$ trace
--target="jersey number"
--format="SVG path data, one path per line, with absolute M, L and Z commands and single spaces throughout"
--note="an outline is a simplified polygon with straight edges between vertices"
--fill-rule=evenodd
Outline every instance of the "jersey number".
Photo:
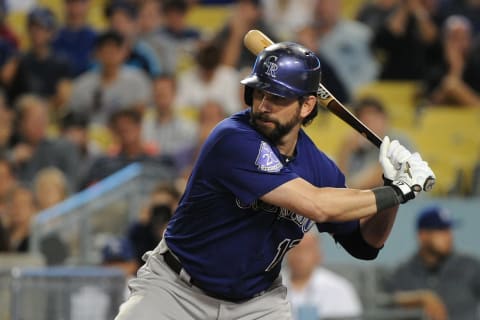
M 277 248 L 277 252 L 274 258 L 267 268 L 264 270 L 267 272 L 273 269 L 283 258 L 287 251 L 296 246 L 301 240 L 302 239 L 289 239 L 287 238 L 280 242 Z
M 274 152 L 270 152 L 265 154 L 264 155 L 263 153 L 262 158 L 266 159 L 266 166 L 269 166 L 273 164 L 274 162 L 274 157 L 275 157 L 273 153 Z

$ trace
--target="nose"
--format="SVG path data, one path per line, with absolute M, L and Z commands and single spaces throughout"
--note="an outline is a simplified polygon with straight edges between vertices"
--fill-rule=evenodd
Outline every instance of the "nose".
M 272 107 L 270 102 L 268 98 L 268 95 L 265 94 L 262 98 L 259 105 L 259 111 L 264 112 L 271 112 Z

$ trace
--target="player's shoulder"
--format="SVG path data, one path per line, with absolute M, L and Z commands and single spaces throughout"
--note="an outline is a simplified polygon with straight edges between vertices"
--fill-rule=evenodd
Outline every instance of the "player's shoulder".
M 219 138 L 227 138 L 239 135 L 243 136 L 247 136 L 258 137 L 259 135 L 257 131 L 253 129 L 249 122 L 250 115 L 248 110 L 243 110 L 228 117 L 219 123 L 214 129 L 211 134 L 213 136 Z

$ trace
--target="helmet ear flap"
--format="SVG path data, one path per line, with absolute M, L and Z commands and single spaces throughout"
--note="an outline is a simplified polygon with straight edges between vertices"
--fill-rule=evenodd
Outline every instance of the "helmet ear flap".
M 253 104 L 253 88 L 248 86 L 244 86 L 244 101 L 246 105 L 251 107 Z

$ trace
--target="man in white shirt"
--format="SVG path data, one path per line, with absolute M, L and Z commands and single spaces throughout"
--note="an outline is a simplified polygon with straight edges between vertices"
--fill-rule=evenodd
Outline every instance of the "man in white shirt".
M 299 320 L 303 319 L 344 318 L 353 319 L 360 318 L 362 313 L 362 306 L 354 287 L 348 280 L 323 267 L 319 266 L 322 259 L 319 243 L 319 239 L 316 232 L 308 232 L 304 237 L 298 246 L 289 251 L 287 257 L 288 271 L 284 279 L 285 284 L 288 290 L 288 297 L 291 304 L 294 319 Z

